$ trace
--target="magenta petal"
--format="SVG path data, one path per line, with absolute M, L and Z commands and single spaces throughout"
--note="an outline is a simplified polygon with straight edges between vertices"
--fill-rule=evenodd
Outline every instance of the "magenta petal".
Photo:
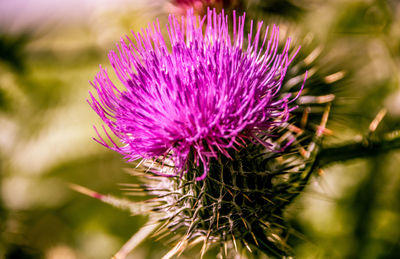
M 97 142 L 121 153 L 130 161 L 140 158 L 149 159 L 169 158 L 174 164 L 177 174 L 187 171 L 188 154 L 194 152 L 195 164 L 201 164 L 204 171 L 196 180 L 202 180 L 207 176 L 209 160 L 219 154 L 229 156 L 228 149 L 244 146 L 237 139 L 245 143 L 244 139 L 261 143 L 268 149 L 272 149 L 271 144 L 256 135 L 266 136 L 289 119 L 289 113 L 295 108 L 287 106 L 296 98 L 281 93 L 281 88 L 287 69 L 294 57 L 289 58 L 290 38 L 279 53 L 279 28 L 274 25 L 268 35 L 268 29 L 263 31 L 262 22 L 257 24 L 257 29 L 253 30 L 253 24 L 251 20 L 251 34 L 244 36 L 245 15 L 237 17 L 233 12 L 233 29 L 228 28 L 228 15 L 209 10 L 203 19 L 195 16 L 190 9 L 182 20 L 170 15 L 167 27 L 169 42 L 163 37 L 158 22 L 139 33 L 133 33 L 133 38 L 119 43 L 117 53 L 111 51 L 109 56 L 112 67 L 125 89 L 120 91 L 111 81 L 106 71 L 102 67 L 92 83 L 97 93 L 97 98 L 90 94 L 90 105 L 119 139 L 122 145 L 118 146 L 106 132 L 110 145 L 98 134 Z

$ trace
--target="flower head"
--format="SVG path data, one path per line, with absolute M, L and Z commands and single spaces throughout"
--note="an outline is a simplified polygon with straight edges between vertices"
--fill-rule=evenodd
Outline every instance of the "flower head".
M 175 169 L 173 175 L 183 174 L 188 169 L 189 157 L 202 171 L 196 180 L 204 179 L 209 169 L 210 159 L 215 158 L 220 154 L 230 158 L 229 150 L 238 148 L 250 142 L 263 144 L 267 149 L 273 150 L 278 148 L 270 143 L 269 137 L 287 121 L 292 110 L 291 101 L 297 97 L 292 94 L 283 92 L 281 88 L 287 69 L 297 52 L 289 57 L 290 38 L 283 47 L 279 46 L 279 29 L 275 26 L 264 29 L 260 21 L 255 30 L 251 20 L 249 33 L 245 37 L 245 15 L 237 17 L 233 12 L 232 31 L 230 33 L 228 17 L 223 11 L 219 14 L 214 10 L 208 10 L 204 17 L 196 17 L 190 9 L 186 16 L 179 19 L 171 14 L 167 28 L 169 41 L 163 36 L 158 22 L 151 25 L 140 33 L 133 33 L 133 38 L 122 39 L 117 47 L 119 52 L 110 51 L 109 58 L 115 72 L 125 89 L 121 90 L 110 79 L 106 70 L 102 68 L 92 83 L 98 94 L 97 99 L 92 93 L 89 103 L 110 129 L 119 139 L 122 145 L 116 144 L 106 132 L 111 144 L 98 134 L 97 141 L 106 147 L 124 154 L 127 159 L 131 161 L 141 158 L 166 160 L 171 161 Z

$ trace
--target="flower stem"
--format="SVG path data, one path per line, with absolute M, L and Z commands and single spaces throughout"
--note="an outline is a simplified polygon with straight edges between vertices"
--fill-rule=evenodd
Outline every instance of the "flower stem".
M 333 146 L 323 147 L 319 155 L 319 166 L 324 167 L 330 164 L 337 162 L 343 162 L 354 159 L 372 157 L 376 156 L 376 155 L 392 151 L 393 150 L 400 149 L 400 130 L 396 130 L 386 134 L 384 134 L 381 138 L 369 136 L 362 139 Z

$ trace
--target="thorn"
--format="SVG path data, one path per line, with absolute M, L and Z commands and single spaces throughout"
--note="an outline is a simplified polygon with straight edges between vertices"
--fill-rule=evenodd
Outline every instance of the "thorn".
M 138 170 L 130 168 L 124 168 L 123 170 L 128 174 L 132 176 L 143 177 L 147 177 L 150 175 Z
M 311 153 L 315 150 L 316 146 L 316 143 L 315 142 L 311 142 L 307 148 L 307 152 L 304 157 L 306 158 L 304 159 L 309 159 L 311 155 Z
M 375 117 L 373 121 L 370 123 L 369 128 L 369 132 L 372 133 L 376 130 L 380 123 L 383 119 L 387 112 L 387 109 L 383 108 L 382 108 Z
M 307 154 L 308 154 L 306 150 L 302 147 L 300 147 L 299 150 L 300 155 L 304 157 L 305 158 L 307 158 Z
M 165 227 L 170 223 L 170 220 L 168 220 L 164 223 L 155 231 L 151 237 L 154 238 L 157 234 L 157 236 L 164 231 L 165 231 Z
M 234 246 L 236 252 L 238 252 L 236 241 L 236 240 L 233 233 L 232 234 L 232 238 Z
M 252 252 L 252 251 L 250 247 L 246 241 L 244 239 L 243 241 L 246 247 L 249 251 L 251 254 Z
M 142 193 L 135 192 L 131 191 L 132 192 L 126 192 L 123 194 L 129 196 L 142 197 L 147 196 L 147 194 L 142 192 Z
M 69 186 L 71 189 L 75 191 L 88 196 L 94 198 L 101 200 L 103 200 L 105 196 L 106 195 L 103 195 L 87 188 L 73 183 L 70 183 Z
M 325 83 L 330 84 L 342 79 L 343 79 L 346 73 L 345 71 L 341 71 L 334 73 L 324 77 L 324 79 Z
M 328 119 L 331 106 L 331 103 L 328 103 L 322 116 L 321 122 L 316 134 L 316 135 L 318 138 L 322 136 L 323 132 L 326 127 L 326 126 Z
M 259 221 L 263 224 L 263 225 L 269 229 L 271 229 L 271 228 L 270 224 L 262 220 Z
M 306 125 L 308 120 L 308 116 L 311 110 L 312 109 L 308 106 L 309 107 L 306 107 L 304 111 L 301 119 L 301 124 L 300 122 L 301 128 L 303 128 L 304 129 Z
M 305 62 L 307 66 L 308 65 L 314 61 L 320 54 L 322 51 L 322 46 L 319 46 L 313 50 L 304 60 L 304 64 Z
M 205 253 L 207 249 L 208 243 L 208 234 L 209 236 L 210 230 L 209 233 L 208 232 L 207 237 L 204 237 L 204 242 L 201 250 L 200 259 L 203 259 Z
M 323 128 L 320 126 L 316 126 L 317 131 L 322 131 L 323 136 L 324 135 L 328 135 L 329 136 L 333 135 L 333 131 L 329 129 L 325 128 Z
M 242 216 L 241 219 L 242 220 L 244 224 L 246 229 L 248 230 L 248 228 L 247 223 L 246 223 L 244 218 Z
M 330 102 L 334 100 L 335 99 L 335 95 L 333 94 L 327 94 L 329 95 L 317 96 L 307 96 L 303 95 L 303 96 L 299 98 L 298 103 L 303 104 L 321 104 Z
M 289 138 L 290 137 L 291 137 L 295 138 L 292 133 L 291 131 L 288 131 L 284 133 L 276 142 L 280 144 L 285 140 Z
M 235 196 L 233 194 L 227 187 L 226 191 L 233 197 Z
M 301 135 L 303 132 L 303 130 L 299 128 L 292 124 L 289 124 L 288 129 L 293 132 L 297 134 L 297 135 Z
M 216 229 L 218 229 L 219 225 L 219 217 L 220 215 L 218 210 L 217 212 L 217 220 Z
M 101 194 L 82 186 L 75 184 L 70 183 L 72 184 L 69 184 L 70 188 L 78 192 L 88 196 L 91 197 L 98 199 L 103 202 L 124 210 L 130 211 L 132 215 L 146 214 L 150 212 L 150 208 L 149 207 L 142 204 L 132 202 L 126 199 L 123 199 L 119 198 L 109 195 L 105 195 Z
M 127 241 L 123 246 L 112 258 L 115 259 L 125 259 L 128 255 L 128 254 L 132 252 L 134 248 L 136 248 L 143 240 L 147 239 L 150 234 L 157 228 L 158 224 L 149 221 L 146 225 L 145 225 Z
M 264 196 L 262 196 L 262 198 L 272 204 L 274 204 L 274 202 L 273 202 L 269 199 Z
M 199 203 L 199 199 L 198 198 L 194 204 L 191 209 L 194 209 L 197 205 Z
M 182 240 L 177 243 L 167 254 L 162 257 L 162 259 L 169 259 L 173 257 L 174 255 L 179 254 L 184 250 L 187 244 L 187 236 L 184 236 Z
M 121 191 L 124 191 L 133 192 L 131 193 L 136 192 L 143 192 L 147 189 L 142 188 L 126 187 L 124 188 L 120 188 Z
M 252 202 L 252 200 L 244 193 L 241 194 L 250 202 Z
M 143 185 L 141 184 L 125 183 L 118 183 L 117 185 L 124 187 L 139 188 L 143 188 Z
M 145 160 L 146 159 L 141 159 L 137 165 L 136 164 L 135 169 L 139 168 Z
M 289 202 L 289 200 L 281 197 L 276 196 L 278 197 L 274 197 L 277 199 L 285 202 Z
M 160 235 L 158 235 L 156 239 L 155 240 L 155 241 L 159 241 L 159 240 L 163 239 L 169 235 L 170 234 L 168 231 Z M 154 237 L 154 234 L 153 235 Z
M 259 246 L 258 242 L 253 232 L 250 232 L 250 233 L 252 236 L 254 240 L 256 245 Z
M 274 233 L 270 235 L 272 236 L 272 237 L 279 242 L 282 243 L 282 240 L 279 235 L 278 235 Z

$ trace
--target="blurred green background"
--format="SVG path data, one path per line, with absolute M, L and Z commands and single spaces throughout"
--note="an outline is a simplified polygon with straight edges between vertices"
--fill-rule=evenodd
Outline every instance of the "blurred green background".
M 65 1 L 37 0 L 25 1 L 1 0 L 0 5 L 0 258 L 110 258 L 146 220 L 71 191 L 68 187 L 68 183 L 76 183 L 101 192 L 123 196 L 118 183 L 138 182 L 135 178 L 127 174 L 124 169 L 129 167 L 119 155 L 103 148 L 90 138 L 94 135 L 93 124 L 100 125 L 100 121 L 86 102 L 91 81 L 101 65 L 111 70 L 107 57 L 108 50 L 115 49 L 115 42 L 131 30 L 137 31 L 158 17 L 162 25 L 171 6 L 165 1 L 128 0 L 108 1 L 83 0 Z M 380 109 L 385 108 L 389 111 L 376 134 L 400 128 L 400 1 L 368 0 L 298 0 L 247 1 L 243 6 L 257 18 L 293 26 L 305 34 L 310 32 L 323 49 L 318 65 L 321 72 L 333 66 L 347 68 L 349 77 L 338 90 L 342 107 L 333 116 L 328 126 L 334 134 L 326 139 L 327 143 L 337 143 L 367 134 L 368 126 Z M 355 160 L 327 167 L 321 176 L 313 178 L 305 193 L 288 209 L 288 217 L 299 232 L 300 240 L 294 244 L 299 258 L 400 258 L 400 152 L 392 152 L 372 158 Z M 167 249 L 162 243 L 149 240 L 137 248 L 130 258 L 161 258 Z M 181 258 L 193 258 L 189 250 Z M 209 257 L 215 256 L 211 250 Z

